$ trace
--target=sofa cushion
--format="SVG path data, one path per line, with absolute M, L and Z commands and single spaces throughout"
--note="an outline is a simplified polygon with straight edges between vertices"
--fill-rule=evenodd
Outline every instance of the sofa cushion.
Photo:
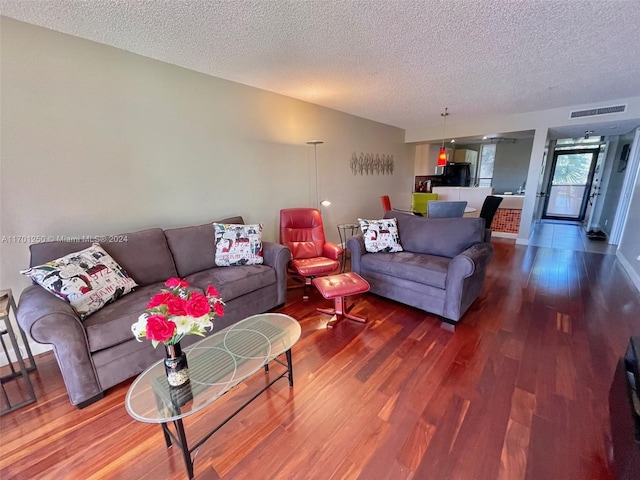
M 452 258 L 474 245 L 483 242 L 485 233 L 484 218 L 431 218 L 411 215 L 398 212 L 386 212 L 385 217 L 390 214 L 397 219 L 399 234 L 402 241 L 403 249 L 410 252 L 427 254 Z
M 138 285 L 129 277 L 127 272 L 97 243 L 87 248 L 67 255 L 49 262 L 21 271 L 48 291 L 70 304 L 82 320 L 105 305 L 125 295 Z
M 222 268 L 214 268 L 190 275 L 184 278 L 193 286 L 201 289 L 205 289 L 209 285 L 216 287 L 220 294 L 221 299 L 226 302 L 264 287 L 276 283 L 276 273 L 273 268 L 263 265 L 250 265 L 248 266 L 237 266 Z
M 162 229 L 155 228 L 137 232 L 115 235 L 108 235 L 101 237 L 100 244 L 105 251 L 110 254 L 115 261 L 125 269 L 138 285 L 147 285 L 166 280 L 177 275 L 172 256 Z M 46 242 L 30 245 L 30 266 L 38 265 L 91 246 L 92 242 L 79 242 L 74 240 L 64 241 Z
M 382 253 L 374 255 L 365 255 L 361 257 L 361 270 L 370 272 L 374 272 L 443 289 L 445 288 L 446 280 L 448 269 L 451 259 L 446 257 L 442 257 L 425 254 L 419 254 L 405 251 L 394 253 Z
M 215 235 L 212 222 L 203 225 L 178 228 L 165 230 L 164 233 L 170 249 L 173 255 L 178 275 L 183 278 L 191 274 L 215 267 Z M 244 223 L 243 218 L 239 216 L 222 219 L 218 223 Z
M 155 228 L 112 237 L 117 241 L 100 243 L 105 249 L 136 281 L 139 285 L 143 286 L 165 281 L 169 278 L 177 276 L 177 273 L 171 252 L 167 243 L 163 230 L 159 228 Z
M 366 251 L 370 253 L 383 252 L 399 252 L 403 250 L 398 234 L 398 230 L 395 218 L 391 218 L 378 220 L 370 220 L 358 218 L 364 239 Z
M 263 224 L 254 224 L 250 225 L 222 223 L 213 223 L 213 227 L 215 232 L 215 261 L 217 266 L 231 266 L 254 265 L 263 264 L 262 235 Z
M 89 317 L 83 322 L 89 342 L 89 351 L 94 352 L 102 350 L 135 338 L 130 327 L 138 321 L 138 317 L 145 312 L 147 304 L 151 298 L 165 287 L 163 282 L 138 288 L 137 290 L 113 303 L 108 305 Z

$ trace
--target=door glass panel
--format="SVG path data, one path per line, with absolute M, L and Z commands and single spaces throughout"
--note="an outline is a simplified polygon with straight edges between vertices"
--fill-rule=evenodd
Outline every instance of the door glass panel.
M 550 216 L 572 218 L 579 218 L 581 214 L 581 209 L 586 188 L 589 181 L 589 175 L 593 153 L 558 153 L 554 172 L 550 190 L 548 203 L 546 211 L 546 215 Z

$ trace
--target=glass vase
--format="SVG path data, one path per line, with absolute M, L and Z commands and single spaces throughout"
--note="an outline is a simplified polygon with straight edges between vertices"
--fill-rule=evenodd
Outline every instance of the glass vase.
M 164 363 L 168 384 L 172 387 L 182 386 L 189 381 L 189 374 L 186 354 L 182 352 L 180 344 L 178 343 L 171 345 L 165 345 L 166 356 Z

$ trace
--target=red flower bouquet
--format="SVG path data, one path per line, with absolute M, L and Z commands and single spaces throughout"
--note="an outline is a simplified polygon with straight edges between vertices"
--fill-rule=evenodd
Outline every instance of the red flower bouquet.
M 197 291 L 188 289 L 189 283 L 179 278 L 170 278 L 164 284 L 168 288 L 153 296 L 147 305 L 147 309 L 131 327 L 134 335 L 139 342 L 144 338 L 151 340 L 154 347 L 161 343 L 168 345 L 176 345 L 185 335 L 190 334 L 204 336 L 205 332 L 213 328 L 212 320 L 216 316 L 224 316 L 224 304 L 214 286 L 208 286 L 204 294 Z

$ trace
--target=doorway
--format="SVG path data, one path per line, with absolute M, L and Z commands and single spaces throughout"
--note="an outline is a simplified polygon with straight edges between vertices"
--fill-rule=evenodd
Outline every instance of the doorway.
M 599 148 L 575 148 L 577 149 L 555 150 L 550 175 L 546 190 L 546 195 L 542 217 L 544 219 L 580 221 L 584 219 L 587 206 L 588 195 L 591 190 L 596 162 L 599 152 Z

